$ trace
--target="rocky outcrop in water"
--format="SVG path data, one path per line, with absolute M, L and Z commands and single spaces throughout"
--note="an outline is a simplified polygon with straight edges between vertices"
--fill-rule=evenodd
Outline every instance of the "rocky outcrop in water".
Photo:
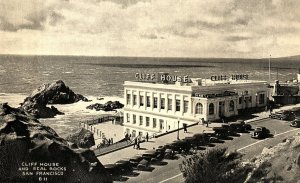
M 27 182 L 36 183 L 34 182 L 64 183 L 68 182 L 73 183 L 79 182 L 86 183 L 105 183 L 112 182 L 111 177 L 106 173 L 105 169 L 95 156 L 94 152 L 87 149 L 76 148 L 76 146 L 69 143 L 64 139 L 59 137 L 54 130 L 47 126 L 43 125 L 36 119 L 27 115 L 19 109 L 12 108 L 6 104 L 0 104 L 0 182 L 10 183 L 17 182 Z
M 85 101 L 89 100 L 83 96 L 79 94 L 75 94 L 68 86 L 66 86 L 64 82 L 60 80 L 59 80 L 55 82 L 50 84 L 44 84 L 32 92 L 32 94 L 24 100 L 25 101 L 21 104 L 21 108 L 28 113 L 33 116 L 39 118 L 49 118 L 53 117 L 58 114 L 64 114 L 60 112 L 53 106 L 49 107 L 48 108 L 47 104 L 68 104 L 77 102 L 81 100 Z
M 103 110 L 104 111 L 114 111 L 115 109 L 119 109 L 124 107 L 124 105 L 118 101 L 109 101 L 104 104 L 97 103 L 93 104 L 90 105 L 85 108 L 90 109 L 92 110 L 95 109 L 97 111 Z
M 93 133 L 88 130 L 82 128 L 73 134 L 70 135 L 65 139 L 75 144 L 79 147 L 84 148 L 89 148 L 95 145 L 95 142 Z

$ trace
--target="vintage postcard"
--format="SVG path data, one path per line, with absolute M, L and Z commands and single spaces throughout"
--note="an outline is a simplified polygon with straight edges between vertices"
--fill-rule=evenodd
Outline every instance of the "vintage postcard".
M 293 0 L 17 0 L 0 0 L 0 183 L 103 183 L 115 182 L 142 183 L 213 183 L 300 182 L 300 90 L 300 1 Z

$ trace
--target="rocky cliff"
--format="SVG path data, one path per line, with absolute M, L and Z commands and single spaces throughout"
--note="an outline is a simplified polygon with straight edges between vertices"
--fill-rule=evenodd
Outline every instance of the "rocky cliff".
M 75 144 L 79 147 L 84 148 L 89 148 L 95 145 L 95 142 L 93 133 L 88 130 L 82 128 L 73 134 L 70 135 L 65 139 Z
M 0 104 L 0 183 L 27 182 L 39 182 L 72 183 L 80 182 L 85 183 L 101 183 L 112 182 L 110 176 L 106 173 L 105 169 L 95 156 L 94 152 L 87 149 L 78 148 L 73 144 L 59 137 L 54 130 L 47 126 L 43 125 L 35 118 L 27 115 L 19 109 L 12 108 L 6 104 Z
M 299 182 L 300 178 L 300 134 L 285 140 L 285 142 L 279 144 L 271 148 L 265 148 L 262 153 L 258 157 L 254 158 L 251 163 L 254 168 L 253 172 L 249 176 L 246 182 L 251 183 L 278 182 L 282 182 L 286 183 L 287 182 L 294 183 Z
M 68 104 L 72 103 L 77 102 L 80 100 L 87 101 L 87 98 L 79 94 L 75 94 L 68 86 L 66 86 L 64 82 L 60 80 L 50 84 L 44 84 L 40 86 L 40 87 L 33 91 L 31 95 L 25 99 L 21 106 L 22 109 L 31 115 L 38 118 L 48 118 L 53 117 L 58 114 L 64 114 L 60 112 L 54 107 L 52 106 L 47 108 L 47 104 Z

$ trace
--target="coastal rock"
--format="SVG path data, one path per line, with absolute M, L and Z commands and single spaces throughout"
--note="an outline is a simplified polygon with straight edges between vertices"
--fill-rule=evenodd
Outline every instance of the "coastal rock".
M 93 133 L 88 130 L 82 128 L 73 134 L 70 135 L 65 139 L 75 144 L 79 147 L 84 148 L 89 148 L 95 145 L 95 142 Z
M 21 106 L 22 109 L 31 115 L 38 118 L 49 118 L 53 117 L 58 114 L 64 114 L 60 112 L 53 106 L 47 108 L 47 104 L 68 104 L 78 102 L 79 100 L 88 101 L 88 99 L 83 96 L 79 94 L 75 94 L 68 86 L 66 86 L 64 82 L 60 80 L 50 84 L 44 84 L 40 86 L 40 87 L 33 91 L 31 95 L 25 99 Z
M 105 183 L 112 182 L 111 178 L 106 171 L 95 155 L 93 151 L 86 149 L 77 148 L 73 144 L 71 149 L 69 146 L 70 143 L 57 135 L 55 131 L 49 127 L 41 124 L 39 121 L 31 116 L 26 115 L 22 110 L 12 108 L 6 104 L 0 104 L 0 112 L 1 110 L 0 120 L 0 182 L 10 183 L 17 182 L 28 182 L 35 183 L 40 182 L 39 177 L 46 178 L 49 183 L 53 182 L 58 183 L 74 182 Z M 33 168 L 46 169 L 44 170 L 33 170 Z
M 97 111 L 103 110 L 104 111 L 114 111 L 115 109 L 119 109 L 124 107 L 124 105 L 118 101 L 109 101 L 104 104 L 97 103 L 93 104 L 90 105 L 85 108 L 90 109 L 92 110 L 95 109 Z
M 246 182 L 251 183 L 257 182 L 261 182 L 262 179 L 265 182 L 297 182 L 300 178 L 300 173 L 299 175 L 300 167 L 300 136 L 296 135 L 287 139 L 282 143 L 270 148 L 265 148 L 260 155 L 256 157 L 255 161 L 252 164 L 254 168 L 250 173 Z

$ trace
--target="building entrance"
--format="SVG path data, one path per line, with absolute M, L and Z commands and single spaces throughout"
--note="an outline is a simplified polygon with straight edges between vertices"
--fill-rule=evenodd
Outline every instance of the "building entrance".
M 224 116 L 225 114 L 225 101 L 220 101 L 219 104 L 219 116 Z

